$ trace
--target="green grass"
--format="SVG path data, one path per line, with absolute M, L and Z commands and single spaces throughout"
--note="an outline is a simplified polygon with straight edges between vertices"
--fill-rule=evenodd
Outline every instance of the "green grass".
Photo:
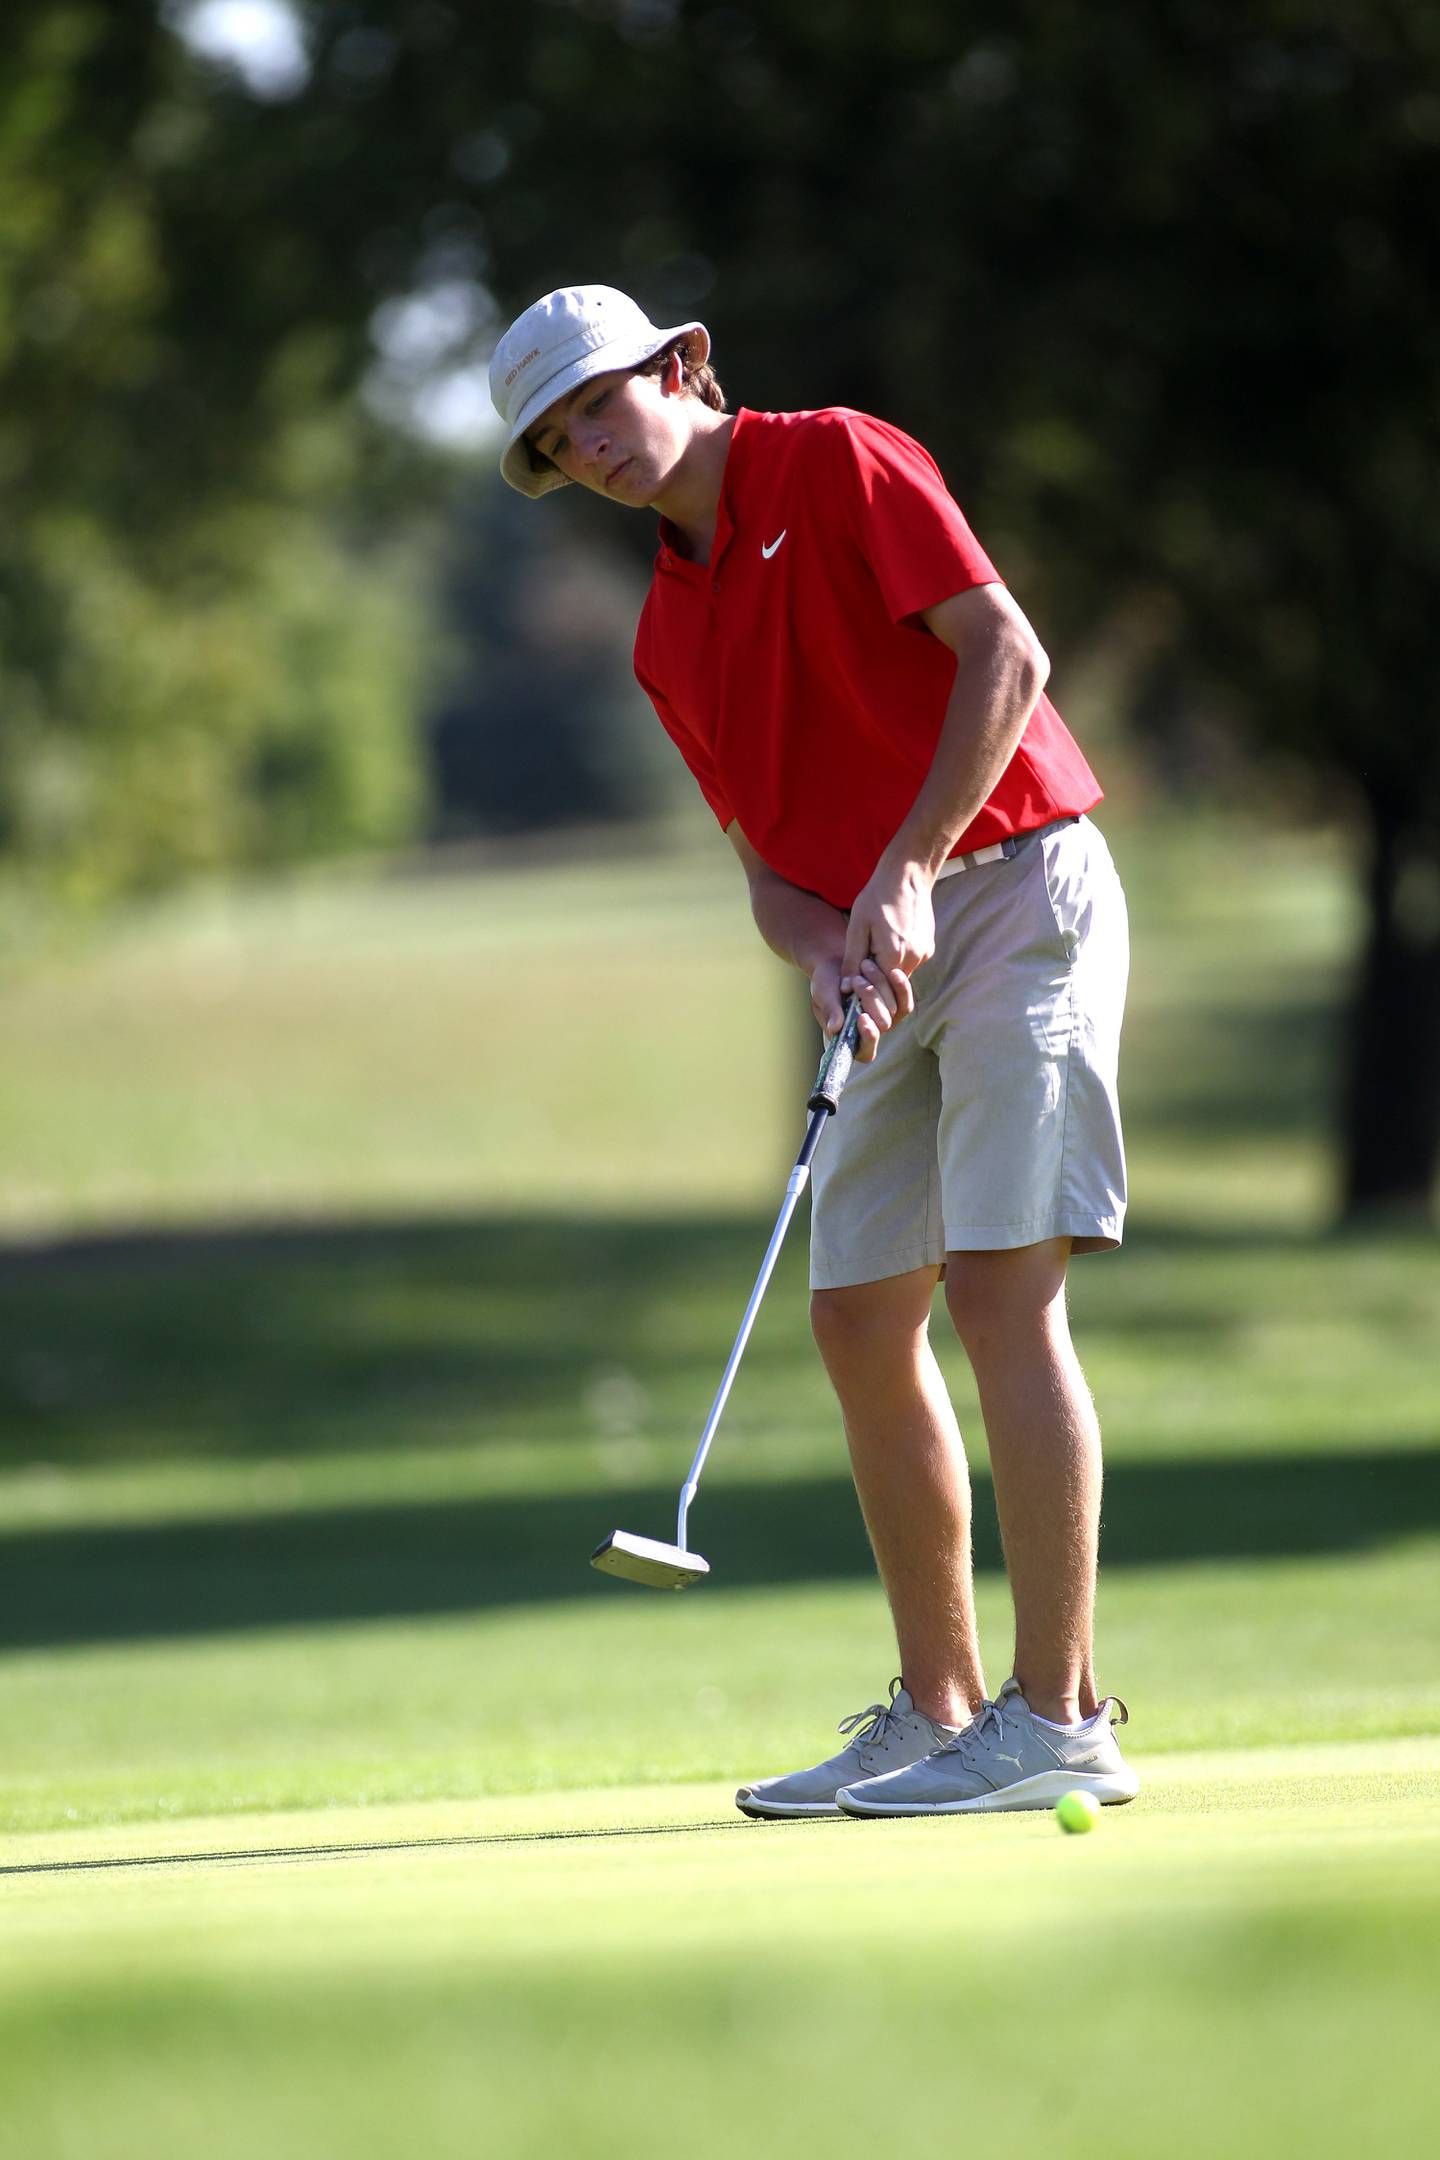
M 6 1660 L 5 1831 L 14 1836 L 102 1831 L 111 1824 L 505 1795 L 768 1774 L 817 1753 L 832 1721 L 881 1690 L 892 1656 L 882 1601 L 863 1576 L 857 1537 L 854 1581 L 708 1591 L 696 1599 L 644 1600 L 582 1575 L 578 1595 L 467 1613 L 324 1621 L 25 1651 Z M 1440 1732 L 1440 1590 L 1433 1537 L 1390 1540 L 1358 1555 L 1108 1569 L 1100 1603 L 1105 1675 L 1132 1703 L 1135 1755 Z M 742 1534 L 776 1535 L 762 1502 L 708 1543 L 721 1578 L 736 1574 Z M 999 1686 L 1009 1606 L 995 1571 L 981 1577 L 980 1610 Z M 575 1520 L 561 1557 L 577 1575 L 599 1510 Z M 21 1576 L 11 1597 L 19 1603 L 34 1581 Z M 487 1553 L 482 1526 L 471 1550 Z
M 1440 1832 L 1432 1802 L 1440 1749 L 1434 1742 L 1155 1760 L 1144 1806 L 1106 1816 L 1088 1840 L 1063 1839 L 1047 1816 L 934 1824 L 742 1825 L 718 1785 L 521 1802 L 193 1826 L 190 1837 L 130 1837 L 128 1868 L 9 1877 L 0 2095 L 16 2150 L 126 2157 L 140 2149 L 230 2155 L 550 2153 L 872 2151 L 957 2132 L 1020 2152 L 1052 2150 L 1058 2114 L 1077 2154 L 1345 2154 L 1361 2132 L 1383 2150 L 1423 2150 L 1433 1974 L 1440 1943 Z M 11 1864 L 42 1869 L 51 1844 Z
M 526 864 L 440 881 L 334 877 L 142 911 L 60 965 L 0 981 L 0 1844 L 0 2120 L 22 2160 L 453 2153 L 868 2152 L 940 2137 L 1106 2157 L 1419 2149 L 1440 1910 L 1433 1794 L 1440 1763 L 1440 1254 L 1432 1238 L 1322 1236 L 1332 1185 L 1327 1088 L 1355 925 L 1339 851 L 1312 838 L 1203 830 L 1117 836 L 1137 933 L 1126 1073 L 1136 1206 L 1126 1253 L 1073 1270 L 1074 1324 L 1107 1427 L 1101 1679 L 1128 1697 L 1143 1799 L 1071 1841 L 1048 1821 L 753 1827 L 731 1814 L 733 1782 L 812 1757 L 893 1670 L 891 1642 L 804 1318 L 802 1238 L 782 1260 L 693 1519 L 715 1583 L 661 1600 L 591 1574 L 585 1554 L 615 1524 L 662 1534 L 784 1181 L 808 1049 L 786 976 L 754 944 L 733 867 L 708 839 L 654 863 Z M 941 1346 L 976 1464 L 979 1602 L 992 1686 L 1006 1671 L 1008 1611 L 978 1413 L 959 1353 Z
M 754 937 L 734 856 L 714 833 L 692 853 L 555 868 L 527 861 L 487 876 L 400 880 L 342 873 L 252 894 L 225 892 L 136 912 L 99 944 L 74 951 L 64 966 L 0 982 L 0 1124 L 7 1173 L 0 1183 L 0 1232 L 19 1236 L 132 1223 L 469 1212 L 479 1206 L 640 1208 L 755 1201 L 766 1189 L 784 1101 L 772 1053 L 785 1028 L 786 975 Z
M 783 1178 L 808 1038 L 802 986 L 759 946 L 730 851 L 708 826 L 654 859 L 547 865 L 527 857 L 485 875 L 405 879 L 338 873 L 252 893 L 226 891 L 138 910 L 56 968 L 0 978 L 0 1233 L 20 1237 L 157 1222 L 460 1215 L 500 1209 L 642 1213 L 757 1206 Z M 1136 953 L 1125 1058 L 1135 1191 L 1152 1218 L 1309 1231 L 1325 1218 L 1332 1174 L 1325 1143 L 1336 999 L 1357 930 L 1343 856 L 1335 842 L 1314 836 L 1173 828 L 1113 836 L 1131 897 Z

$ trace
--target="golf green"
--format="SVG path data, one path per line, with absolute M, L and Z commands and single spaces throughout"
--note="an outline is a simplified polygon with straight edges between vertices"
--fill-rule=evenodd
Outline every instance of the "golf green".
M 1106 1813 L 1091 1839 L 1065 1839 L 1049 1815 L 884 1824 L 747 1824 L 731 1811 L 729 1787 L 635 1788 L 473 1804 L 227 1818 L 9 1841 L 4 1858 L 0 2092 L 13 2151 L 112 2160 L 139 2152 L 349 2156 L 580 2153 L 872 2152 L 952 2134 L 1037 2152 L 1062 2118 L 1065 2150 L 1080 2155 L 1337 2154 L 1363 2137 L 1396 2151 L 1420 2150 L 1430 2107 L 1423 2091 L 1440 1935 L 1440 1741 L 1413 1740 L 1153 1758 L 1137 1804 Z

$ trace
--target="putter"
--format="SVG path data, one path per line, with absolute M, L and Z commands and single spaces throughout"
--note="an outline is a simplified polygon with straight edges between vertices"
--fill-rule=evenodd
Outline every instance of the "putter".
M 826 1047 L 807 1106 L 810 1116 L 804 1142 L 788 1181 L 785 1196 L 754 1287 L 679 1500 L 676 1542 L 672 1545 L 621 1530 L 614 1531 L 593 1552 L 590 1563 L 599 1570 L 649 1587 L 679 1590 L 709 1574 L 709 1562 L 686 1546 L 688 1510 L 792 1216 L 810 1176 L 810 1165 L 827 1122 L 836 1110 L 854 1061 L 860 1011 L 859 997 L 850 997 L 841 1028 Z

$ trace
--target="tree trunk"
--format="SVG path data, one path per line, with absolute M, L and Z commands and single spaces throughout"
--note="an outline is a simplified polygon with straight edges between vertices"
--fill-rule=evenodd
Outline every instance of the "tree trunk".
M 1343 1215 L 1348 1223 L 1378 1213 L 1429 1218 L 1440 1161 L 1440 834 L 1400 799 L 1371 794 L 1373 852 L 1367 883 L 1369 925 L 1349 1027 L 1343 1119 Z

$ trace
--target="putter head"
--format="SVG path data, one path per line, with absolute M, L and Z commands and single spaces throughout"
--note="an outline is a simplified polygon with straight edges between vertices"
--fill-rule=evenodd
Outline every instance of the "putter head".
M 679 1590 L 709 1574 L 709 1565 L 703 1557 L 675 1546 L 617 1530 L 596 1547 L 590 1563 L 600 1571 L 651 1587 Z

